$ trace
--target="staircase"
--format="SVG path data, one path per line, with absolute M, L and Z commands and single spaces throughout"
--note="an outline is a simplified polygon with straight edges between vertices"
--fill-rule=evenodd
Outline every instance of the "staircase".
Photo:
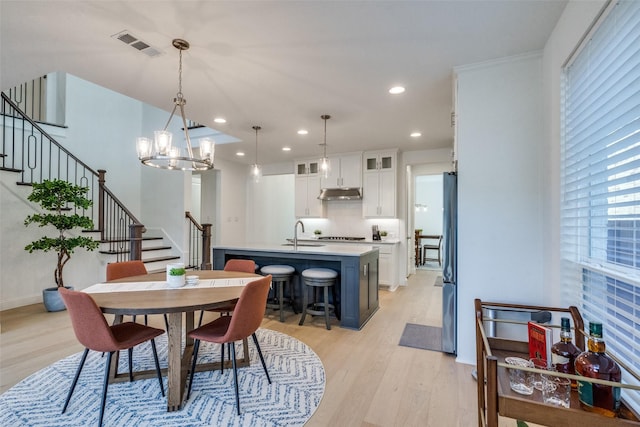
M 117 198 L 106 186 L 105 181 L 106 170 L 95 171 L 73 155 L 44 130 L 42 126 L 27 116 L 7 94 L 3 92 L 0 120 L 0 129 L 2 138 L 0 142 L 0 171 L 17 175 L 16 184 L 20 186 L 30 186 L 35 182 L 41 182 L 46 179 L 61 179 L 89 188 L 88 196 L 94 202 L 90 209 L 78 213 L 92 218 L 96 229 L 84 231 L 94 235 L 101 243 L 98 253 L 105 257 L 106 263 L 135 259 L 142 259 L 149 272 L 164 271 L 167 263 L 181 260 L 181 256 L 174 250 L 168 239 L 158 232 L 156 236 L 149 236 L 144 226 Z

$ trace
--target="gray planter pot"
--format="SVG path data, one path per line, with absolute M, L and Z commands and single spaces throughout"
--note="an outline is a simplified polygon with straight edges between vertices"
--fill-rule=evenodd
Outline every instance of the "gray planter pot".
M 43 301 L 45 308 L 48 312 L 53 312 L 62 311 L 66 309 L 65 305 L 58 291 L 57 287 L 50 288 L 43 289 Z M 66 287 L 64 288 L 73 290 L 73 287 Z

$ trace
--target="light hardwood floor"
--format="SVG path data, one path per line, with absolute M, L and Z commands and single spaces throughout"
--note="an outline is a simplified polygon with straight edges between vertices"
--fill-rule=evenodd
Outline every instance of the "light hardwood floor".
M 398 346 L 398 341 L 407 322 L 441 327 L 441 287 L 432 286 L 438 271 L 420 270 L 410 278 L 408 287 L 399 287 L 395 292 L 381 291 L 379 310 L 360 332 L 339 328 L 336 323 L 329 332 L 325 329 L 323 318 L 317 317 L 311 322 L 308 317 L 304 326 L 298 326 L 299 316 L 289 312 L 285 323 L 279 322 L 277 314 L 268 313 L 261 327 L 286 333 L 306 343 L 316 352 L 324 364 L 327 380 L 323 399 L 318 409 L 306 426 L 434 426 L 477 426 L 476 403 L 476 384 L 471 375 L 473 367 L 456 363 L 454 357 L 442 353 Z M 40 304 L 0 312 L 0 392 L 3 392 L 30 374 L 62 358 L 82 350 L 74 337 L 67 312 L 47 313 Z M 162 316 L 149 316 L 153 325 L 163 327 Z

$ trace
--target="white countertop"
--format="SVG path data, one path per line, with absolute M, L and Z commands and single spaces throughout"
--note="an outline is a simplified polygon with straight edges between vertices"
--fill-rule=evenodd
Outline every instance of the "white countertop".
M 396 238 L 390 238 L 383 240 L 375 241 L 369 238 L 362 240 L 327 240 L 317 239 L 303 238 L 299 238 L 298 241 L 301 242 L 312 242 L 314 243 L 331 245 L 336 244 L 348 244 L 352 245 L 356 244 L 363 245 L 378 245 L 382 244 L 389 245 L 396 244 L 400 243 L 400 239 Z
M 212 249 L 234 249 L 267 252 L 296 253 L 302 253 L 328 255 L 351 256 L 360 256 L 373 251 L 378 251 L 378 249 L 370 244 L 351 244 L 347 245 L 335 244 L 326 244 L 316 240 L 300 240 L 296 251 L 292 245 L 279 244 L 268 244 L 252 243 L 225 245 L 217 245 Z M 322 246 L 303 246 L 310 243 Z

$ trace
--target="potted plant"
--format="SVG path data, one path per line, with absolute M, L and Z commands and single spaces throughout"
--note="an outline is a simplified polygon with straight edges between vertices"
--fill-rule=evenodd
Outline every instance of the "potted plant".
M 382 239 L 382 240 L 386 240 L 388 233 L 387 231 L 382 230 L 381 232 L 380 230 L 380 235 Z
M 69 236 L 68 233 L 77 228 L 89 230 L 93 228 L 93 222 L 90 217 L 79 215 L 76 210 L 86 210 L 92 205 L 92 201 L 85 196 L 89 188 L 72 184 L 63 180 L 55 179 L 53 180 L 45 180 L 41 183 L 34 183 L 32 192 L 28 197 L 29 201 L 39 204 L 44 213 L 29 214 L 24 221 L 25 226 L 36 224 L 40 227 L 53 227 L 58 231 L 54 237 L 44 236 L 24 247 L 30 253 L 39 250 L 44 252 L 55 251 L 57 255 L 57 263 L 54 272 L 54 279 L 56 287 L 48 288 L 43 291 L 43 301 L 47 311 L 60 311 L 66 309 L 57 291 L 59 287 L 63 287 L 63 269 L 76 248 L 82 248 L 92 251 L 99 247 L 99 242 L 90 237 L 82 236 Z
M 314 230 L 314 234 L 317 238 L 318 237 L 322 234 L 322 231 L 319 229 L 315 229 L 317 230 Z

